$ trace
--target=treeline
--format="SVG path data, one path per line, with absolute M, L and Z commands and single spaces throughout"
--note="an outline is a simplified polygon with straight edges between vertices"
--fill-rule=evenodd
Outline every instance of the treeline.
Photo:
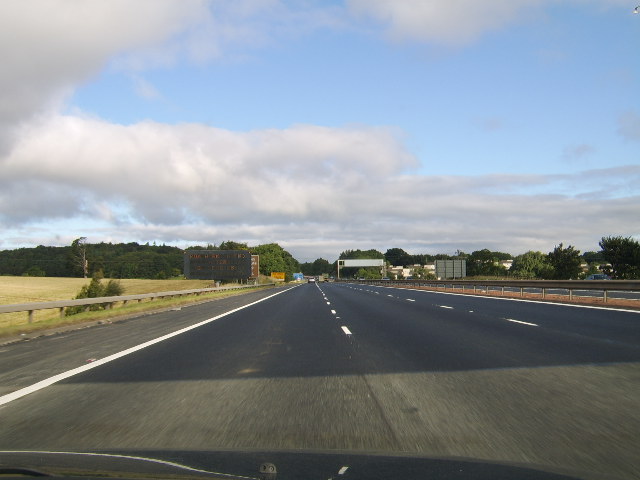
M 510 276 L 514 278 L 566 279 L 583 277 L 593 273 L 604 273 L 615 279 L 640 279 L 640 243 L 631 237 L 610 236 L 603 237 L 599 243 L 600 250 L 582 253 L 570 245 L 566 247 L 561 243 L 548 253 L 530 251 L 515 257 L 508 253 L 484 249 L 468 253 L 458 250 L 455 255 L 438 254 L 434 255 L 424 254 L 412 255 L 399 248 L 390 248 L 385 253 L 375 250 L 346 250 L 340 254 L 339 259 L 382 259 L 390 266 L 410 267 L 428 264 L 440 259 L 467 259 L 467 276 Z M 69 246 L 59 247 L 42 246 L 0 251 L 0 275 L 66 277 L 91 277 L 99 271 L 106 278 L 139 278 L 160 279 L 177 277 L 183 274 L 184 258 L 181 248 L 164 245 L 129 243 L 87 243 L 86 238 L 80 237 Z M 260 273 L 267 276 L 274 272 L 284 272 L 287 280 L 293 279 L 293 273 L 301 272 L 306 275 L 337 274 L 337 261 L 332 263 L 322 258 L 301 264 L 277 243 L 249 246 L 245 243 L 226 241 L 219 245 L 193 246 L 188 249 L 245 249 L 260 256 Z M 381 277 L 379 269 L 343 268 L 340 275 L 346 278 L 355 276 L 370 278 Z M 425 268 L 415 268 L 415 275 L 424 279 L 429 273 Z
M 455 255 L 438 254 L 434 255 L 424 254 L 412 255 L 400 248 L 392 248 L 383 253 L 377 250 L 346 250 L 340 254 L 339 259 L 383 259 L 388 266 L 413 267 L 417 265 L 423 266 L 437 260 L 458 259 L 466 259 L 467 276 L 499 276 L 526 279 L 576 279 L 599 273 L 605 274 L 615 279 L 640 279 L 640 244 L 631 237 L 609 236 L 602 238 L 599 244 L 601 250 L 582 253 L 570 245 L 566 247 L 561 243 L 550 252 L 530 251 L 515 257 L 508 253 L 483 249 L 468 253 L 458 250 Z M 316 261 L 301 264 L 302 272 L 306 275 L 337 274 L 337 261 L 333 263 L 319 257 Z M 379 268 L 343 268 L 340 273 L 343 278 L 353 277 L 380 278 L 381 274 Z M 434 276 L 427 269 L 416 267 L 413 271 L 414 278 L 427 278 Z
M 92 277 L 99 272 L 102 277 L 118 279 L 129 278 L 162 279 L 178 277 L 183 274 L 184 264 L 184 252 L 181 248 L 164 245 L 129 243 L 87 243 L 85 237 L 74 240 L 71 246 L 55 247 L 42 246 L 0 251 L 0 275 L 64 277 Z M 250 247 L 243 243 L 228 241 L 219 245 L 193 246 L 187 249 L 248 249 L 253 254 L 260 255 L 260 274 L 269 275 L 273 272 L 285 272 L 286 279 L 292 279 L 294 273 L 300 271 L 300 264 L 291 254 L 275 243 Z
M 183 270 L 183 249 L 164 245 L 139 244 L 134 242 L 124 244 L 100 243 L 92 244 L 74 241 L 74 245 L 59 247 L 41 246 L 0 251 L 0 275 L 64 277 L 91 277 L 95 272 L 102 271 L 106 278 L 143 278 L 147 279 L 168 278 L 181 275 Z M 82 248 L 86 263 L 80 261 Z

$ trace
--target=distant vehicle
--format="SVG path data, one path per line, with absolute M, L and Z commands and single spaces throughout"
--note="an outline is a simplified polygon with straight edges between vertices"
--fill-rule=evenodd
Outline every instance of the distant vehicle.
M 612 278 L 605 274 L 592 274 L 587 277 L 586 280 L 612 280 L 610 279 Z
M 308 278 L 308 283 L 315 283 L 316 281 L 315 277 L 312 277 Z

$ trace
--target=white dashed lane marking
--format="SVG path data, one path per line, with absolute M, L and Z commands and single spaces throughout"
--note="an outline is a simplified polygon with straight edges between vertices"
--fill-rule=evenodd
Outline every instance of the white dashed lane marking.
M 534 323 L 526 322 L 508 318 L 503 319 L 505 320 L 514 323 L 516 323 L 531 326 L 537 327 L 540 326 Z

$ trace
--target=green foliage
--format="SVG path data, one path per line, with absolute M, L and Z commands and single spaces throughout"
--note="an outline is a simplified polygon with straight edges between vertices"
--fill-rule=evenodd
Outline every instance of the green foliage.
M 228 240 L 229 241 L 223 242 L 222 242 L 218 248 L 218 249 L 223 250 L 248 250 L 249 248 L 247 244 L 245 243 L 236 242 Z
M 369 268 L 361 268 L 357 270 L 356 274 L 356 278 L 362 278 L 366 280 L 381 279 L 382 277 L 381 273 L 377 269 Z
M 97 244 L 85 244 L 89 273 L 93 273 L 99 270 L 103 271 L 106 277 L 115 278 L 169 278 L 181 275 L 184 263 L 183 250 L 172 246 L 141 245 L 134 242 L 126 244 L 101 243 Z M 28 272 L 44 271 L 49 277 L 72 277 L 83 276 L 82 263 L 73 262 L 75 246 L 57 247 L 49 247 L 40 246 L 33 248 L 28 248 L 0 251 L 0 274 L 9 275 L 22 275 Z
M 433 272 L 429 271 L 423 267 L 416 267 L 413 271 L 413 275 L 414 279 L 420 279 L 435 280 L 436 278 L 435 274 Z
M 69 264 L 75 276 L 82 276 L 83 278 L 87 278 L 88 272 L 88 265 L 86 237 L 81 237 L 74 240 L 71 245 L 71 250 L 69 254 Z
M 363 251 L 364 250 L 346 250 L 340 254 L 339 259 L 385 259 L 384 254 L 374 249 L 367 250 Z
M 582 253 L 582 257 L 586 263 L 591 264 L 603 264 L 607 262 L 602 251 L 596 252 L 590 251 Z
M 268 276 L 273 272 L 285 272 L 285 281 L 291 281 L 293 278 L 293 273 L 301 271 L 299 262 L 292 257 L 292 255 L 276 243 L 272 243 L 249 248 L 251 253 L 260 256 L 260 265 L 259 269 L 261 274 Z
M 611 236 L 607 237 L 603 237 L 599 243 L 602 250 L 602 255 L 611 265 L 611 273 L 615 279 L 635 279 L 640 278 L 640 244 L 631 237 Z
M 484 250 L 475 251 L 470 255 L 466 257 L 467 263 L 467 276 L 501 276 L 507 274 L 507 269 L 498 263 L 502 260 L 511 259 L 511 255 L 500 252 L 493 252 L 487 249 L 482 249 Z
M 325 274 L 329 274 L 333 273 L 335 269 L 333 265 L 326 260 L 322 258 L 318 258 L 312 262 L 307 262 L 300 264 L 300 271 L 305 275 L 312 276 Z
M 44 277 L 46 276 L 46 272 L 39 267 L 37 266 L 32 266 L 24 272 L 23 276 L 38 277 Z
M 567 279 L 577 279 L 582 272 L 581 265 L 582 261 L 579 250 L 574 249 L 574 247 L 570 245 L 566 248 L 564 248 L 562 242 L 552 250 L 554 251 L 548 253 L 548 262 L 553 268 L 552 278 L 560 280 Z
M 105 286 L 102 282 L 103 276 L 102 270 L 94 273 L 89 284 L 83 286 L 75 298 L 78 299 L 119 296 L 124 293 L 124 289 L 118 280 L 110 279 Z M 86 307 L 82 306 L 66 308 L 66 315 L 73 315 L 84 311 Z M 105 304 L 95 304 L 88 307 L 91 310 L 99 310 L 104 308 Z
M 385 259 L 385 255 L 375 249 L 365 250 L 356 249 L 358 250 L 348 250 L 344 251 L 340 254 L 339 259 Z M 340 278 L 347 278 L 352 277 L 361 278 L 358 274 L 358 267 L 348 267 L 340 269 Z M 366 269 L 369 273 L 371 275 L 379 274 L 380 268 L 370 267 Z M 337 270 L 337 264 L 336 266 L 336 272 Z
M 384 255 L 385 258 L 388 263 L 393 266 L 401 266 L 406 267 L 415 263 L 414 256 L 409 254 L 401 248 L 391 248 L 386 251 Z
M 509 272 L 515 277 L 526 279 L 544 279 L 553 277 L 553 267 L 549 264 L 547 255 L 538 251 L 529 251 L 524 254 L 516 256 Z

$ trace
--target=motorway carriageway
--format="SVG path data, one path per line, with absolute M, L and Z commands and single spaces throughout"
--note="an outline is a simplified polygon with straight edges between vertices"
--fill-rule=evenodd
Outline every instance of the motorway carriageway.
M 466 457 L 573 469 L 583 473 L 583 478 L 639 478 L 640 426 L 640 312 L 340 283 L 323 283 L 258 292 L 146 316 L 128 321 L 0 347 L 0 450 L 84 450 L 169 449 L 173 450 L 284 449 L 412 453 L 443 457 Z

